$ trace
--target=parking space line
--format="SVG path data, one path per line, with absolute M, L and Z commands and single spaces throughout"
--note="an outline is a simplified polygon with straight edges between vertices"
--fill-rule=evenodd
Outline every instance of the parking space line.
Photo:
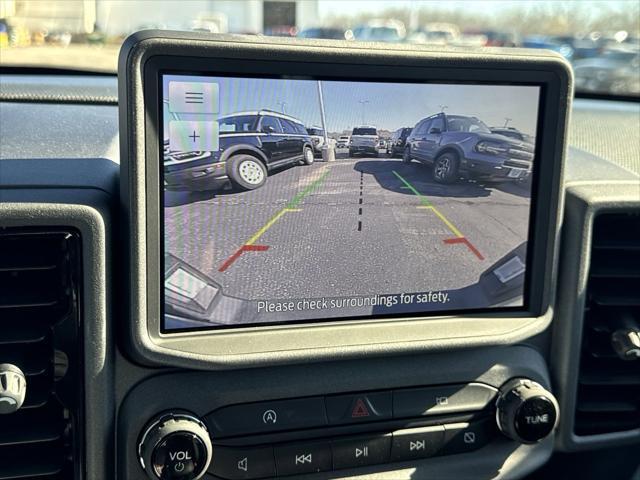
M 392 171 L 397 178 L 404 184 L 404 186 L 417 196 L 422 204 L 427 207 L 428 207 L 432 206 L 431 202 L 419 192 L 407 181 L 400 175 L 394 170 L 395 171 Z
M 302 191 L 297 194 L 287 205 L 288 208 L 294 208 L 310 193 L 321 184 L 329 173 L 328 167 L 324 167 L 325 171 L 321 176 L 310 184 Z
M 277 213 L 246 242 L 245 245 L 253 245 L 266 231 L 282 217 L 285 213 L 292 212 L 298 212 L 302 210 L 298 209 L 294 209 L 285 207 L 285 208 L 281 210 Z
M 417 196 L 418 196 L 422 205 L 416 207 L 419 209 L 426 209 L 432 211 L 448 228 L 455 236 L 455 238 L 449 239 L 444 239 L 443 242 L 448 245 L 459 244 L 464 244 L 479 260 L 484 260 L 484 256 L 479 251 L 455 226 L 454 224 L 447 219 L 445 215 L 440 212 L 430 201 L 419 192 L 407 181 L 395 171 L 393 171 L 396 177 L 401 180 L 402 183 Z
M 269 249 L 269 246 L 263 245 L 255 245 L 259 238 L 267 232 L 285 213 L 299 212 L 302 210 L 295 207 L 310 193 L 322 183 L 329 173 L 328 167 L 324 167 L 325 171 L 321 176 L 310 184 L 300 192 L 279 211 L 274 215 L 240 247 L 229 257 L 223 263 L 217 271 L 223 272 L 229 268 L 244 252 L 253 251 L 265 251 Z
M 434 212 L 447 226 L 454 235 L 459 238 L 463 238 L 464 236 L 442 213 L 437 209 L 433 206 L 418 206 L 417 209 L 428 209 Z
M 249 251 L 264 251 L 268 250 L 269 246 L 259 245 L 243 245 L 223 263 L 219 269 L 219 272 L 223 272 L 233 264 L 244 252 Z
M 459 238 L 445 239 L 444 242 L 446 244 L 453 244 L 462 243 L 466 245 L 480 260 L 484 260 L 483 256 L 473 244 L 471 244 L 467 238 L 463 237 L 457 237 Z

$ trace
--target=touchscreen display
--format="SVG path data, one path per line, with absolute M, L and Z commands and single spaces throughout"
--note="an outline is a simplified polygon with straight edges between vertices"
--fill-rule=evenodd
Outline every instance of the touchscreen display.
M 540 87 L 533 85 L 399 83 L 279 78 L 256 78 L 162 74 L 161 123 L 162 161 L 161 198 L 163 221 L 163 331 L 344 320 L 389 319 L 527 307 L 527 244 L 529 239 Z

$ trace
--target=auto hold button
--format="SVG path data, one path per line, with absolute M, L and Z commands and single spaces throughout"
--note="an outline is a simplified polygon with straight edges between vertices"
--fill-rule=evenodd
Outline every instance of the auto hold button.
M 205 420 L 209 428 L 215 436 L 220 437 L 256 433 L 265 433 L 277 431 L 317 427 L 327 425 L 324 401 L 323 397 L 312 397 L 290 400 L 274 401 L 235 405 L 216 410 L 208 415 Z

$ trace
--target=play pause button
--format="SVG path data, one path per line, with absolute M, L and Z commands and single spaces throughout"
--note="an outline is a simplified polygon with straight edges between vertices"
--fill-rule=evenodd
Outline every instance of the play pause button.
M 433 455 L 442 447 L 444 440 L 444 426 L 434 426 L 421 428 L 402 430 L 393 433 L 393 437 L 391 453 L 392 460 L 398 461 L 429 457 Z
M 391 435 L 381 435 L 377 436 L 352 438 L 345 440 L 336 440 L 332 442 L 333 458 L 333 465 L 335 469 L 348 468 L 383 463 L 388 461 L 390 452 L 391 442 Z

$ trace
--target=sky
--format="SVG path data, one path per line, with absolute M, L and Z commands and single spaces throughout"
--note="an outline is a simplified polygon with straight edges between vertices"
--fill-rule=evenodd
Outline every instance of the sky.
M 328 132 L 339 132 L 364 124 L 391 131 L 402 127 L 413 126 L 421 119 L 438 112 L 445 106 L 445 113 L 476 116 L 490 126 L 502 126 L 507 118 L 511 118 L 509 125 L 535 136 L 539 92 L 538 87 L 514 86 L 419 84 L 406 84 L 322 81 L 322 87 Z M 321 120 L 317 82 L 313 80 L 232 78 L 228 77 L 198 77 L 165 75 L 163 81 L 165 98 L 168 98 L 168 82 L 173 81 L 199 81 L 219 83 L 219 116 L 240 111 L 266 109 L 284 112 L 301 120 L 307 126 L 321 125 Z M 210 119 L 202 115 L 180 114 L 181 120 Z
M 429 7 L 447 11 L 485 12 L 490 11 L 497 12 L 511 6 L 515 6 L 524 10 L 535 4 L 546 4 L 552 7 L 562 4 L 566 5 L 567 1 L 549 0 L 452 0 L 444 2 L 440 0 L 395 0 L 391 2 L 387 0 L 318 0 L 318 11 L 322 17 L 334 15 L 355 15 L 362 13 L 364 4 L 368 12 L 382 12 L 390 8 L 405 9 Z M 601 0 L 599 1 L 588 1 L 582 2 L 596 8 L 606 3 L 610 6 L 623 8 L 634 0 Z M 577 3 L 580 0 L 570 0 Z

